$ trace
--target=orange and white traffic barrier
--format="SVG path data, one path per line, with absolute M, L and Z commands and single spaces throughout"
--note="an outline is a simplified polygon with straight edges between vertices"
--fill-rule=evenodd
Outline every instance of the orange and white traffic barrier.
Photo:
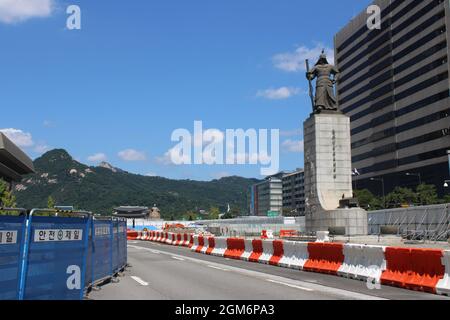
M 363 281 L 401 287 L 406 289 L 417 290 L 446 295 L 450 295 L 450 251 L 427 249 L 400 248 L 351 244 L 327 243 L 305 243 L 292 241 L 248 239 L 215 237 L 205 238 L 201 236 L 192 236 L 193 245 L 191 249 L 196 252 L 206 253 L 233 259 L 239 259 L 306 271 L 336 275 Z
M 302 270 L 320 273 L 330 274 L 337 275 L 339 270 L 341 266 L 344 261 L 343 244 L 329 243 L 308 243 L 308 249 L 309 257 Z
M 405 248 L 387 247 L 385 252 L 386 264 L 386 270 L 382 273 L 381 280 L 382 284 L 394 286 L 412 290 L 418 290 L 431 293 L 437 293 L 438 284 L 444 279 L 446 270 L 443 262 L 444 254 L 444 250 L 426 249 L 417 249 Z

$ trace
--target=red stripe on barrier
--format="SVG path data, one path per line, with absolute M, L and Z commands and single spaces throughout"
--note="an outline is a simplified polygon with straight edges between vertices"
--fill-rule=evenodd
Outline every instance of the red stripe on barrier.
M 206 253 L 207 255 L 211 255 L 213 250 L 214 250 L 215 246 L 215 238 L 213 237 L 209 237 L 208 240 L 208 250 L 207 248 Z
M 343 244 L 325 243 L 308 243 L 309 258 L 304 266 L 304 270 L 307 271 L 337 275 L 337 273 L 342 264 L 344 260 L 343 248 Z
M 188 247 L 191 248 L 192 248 L 192 247 L 194 244 L 194 240 L 193 235 L 190 235 L 190 238 Z
M 279 262 L 283 257 L 284 253 L 283 242 L 278 240 L 274 240 L 276 241 L 273 241 L 273 250 L 274 248 L 273 254 L 270 260 L 269 259 L 269 264 L 277 266 Z
M 204 242 L 204 238 L 203 236 L 199 236 L 198 239 L 198 245 L 195 251 L 195 252 L 200 253 L 203 248 L 205 243 Z
M 418 290 L 436 294 L 436 286 L 440 280 L 444 278 L 445 272 L 445 266 L 442 264 L 443 250 L 403 248 L 388 247 L 386 249 L 385 256 L 387 264 L 387 268 L 383 273 L 381 279 L 381 283 L 413 290 Z
M 245 243 L 244 239 L 232 238 L 228 238 L 227 241 L 227 250 L 225 251 L 225 255 L 224 255 L 226 258 L 237 259 L 239 260 L 242 254 L 244 253 L 245 249 Z
M 259 258 L 260 258 L 263 252 L 263 249 L 262 240 L 253 240 L 252 243 L 253 250 L 252 253 L 249 258 L 249 261 L 254 262 L 259 262 Z

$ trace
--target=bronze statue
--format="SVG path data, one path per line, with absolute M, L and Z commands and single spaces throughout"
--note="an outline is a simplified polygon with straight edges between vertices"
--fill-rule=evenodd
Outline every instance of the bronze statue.
M 322 54 L 313 69 L 309 70 L 309 64 L 307 60 L 307 71 L 306 76 L 310 83 L 310 93 L 313 105 L 314 113 L 319 113 L 324 110 L 329 111 L 338 111 L 337 102 L 334 92 L 334 86 L 338 81 L 340 72 L 336 67 L 328 63 L 325 53 L 322 50 Z M 311 81 L 317 78 L 316 85 L 316 94 L 314 100 L 313 97 Z

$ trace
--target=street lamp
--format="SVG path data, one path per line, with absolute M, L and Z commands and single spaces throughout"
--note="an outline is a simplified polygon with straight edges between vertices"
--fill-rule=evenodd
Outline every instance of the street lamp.
M 447 188 L 449 187 L 450 180 L 445 180 L 444 187 Z
M 382 186 L 383 201 L 383 205 L 385 209 L 386 208 L 386 204 L 385 189 L 384 178 L 370 178 L 371 181 L 376 181 L 381 182 Z
M 423 184 L 422 183 L 422 181 L 421 174 L 419 173 L 406 173 L 406 176 L 414 176 L 418 177 L 419 181 L 419 185 Z

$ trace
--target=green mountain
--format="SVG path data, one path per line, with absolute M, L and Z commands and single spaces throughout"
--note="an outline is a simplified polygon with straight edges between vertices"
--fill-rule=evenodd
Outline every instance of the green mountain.
M 28 208 L 46 207 L 49 195 L 54 199 L 57 205 L 66 205 L 73 206 L 78 209 L 89 210 L 95 213 L 110 214 L 113 208 L 119 206 L 146 206 L 150 207 L 156 204 L 161 210 L 162 216 L 168 219 L 172 217 L 179 218 L 188 211 L 209 210 L 213 205 L 225 212 L 228 202 L 232 208 L 237 208 L 243 213 L 247 213 L 247 189 L 259 180 L 239 177 L 229 177 L 207 182 L 184 180 L 174 180 L 158 177 L 149 177 L 129 173 L 113 167 L 107 163 L 103 163 L 96 167 L 91 167 L 75 161 L 65 150 L 57 149 L 48 152 L 34 161 L 36 173 L 24 177 L 21 183 L 14 184 L 14 193 L 17 198 L 18 206 Z

